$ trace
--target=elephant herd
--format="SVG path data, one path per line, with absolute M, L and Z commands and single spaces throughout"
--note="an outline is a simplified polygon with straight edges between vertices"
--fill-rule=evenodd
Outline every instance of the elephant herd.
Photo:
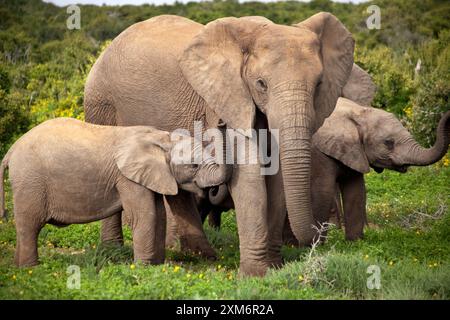
M 234 208 L 238 227 L 241 274 L 263 276 L 269 268 L 282 266 L 281 247 L 288 237 L 299 245 L 309 245 L 317 236 L 316 224 L 330 220 L 330 212 L 336 209 L 336 192 L 341 191 L 346 239 L 361 239 L 366 221 L 364 175 L 373 167 L 378 173 L 385 168 L 405 172 L 410 165 L 429 165 L 443 157 L 447 151 L 450 137 L 449 112 L 445 113 L 438 126 L 436 143 L 431 149 L 422 148 L 392 114 L 369 107 L 376 89 L 368 74 L 353 62 L 354 42 L 352 35 L 336 17 L 328 13 L 319 13 L 301 22 L 290 26 L 276 24 L 263 17 L 222 18 L 203 25 L 182 17 L 168 15 L 158 16 L 131 26 L 114 39 L 92 67 L 85 86 L 85 123 L 68 119 L 50 120 L 27 133 L 8 152 L 0 168 L 0 178 L 8 165 L 13 190 L 17 236 L 16 265 L 37 264 L 37 236 L 44 223 L 60 225 L 89 222 L 102 219 L 101 240 L 122 243 L 122 211 L 131 218 L 135 259 L 149 263 L 161 263 L 164 259 L 164 247 L 179 239 L 182 248 L 198 252 L 207 257 L 216 256 L 203 231 L 202 220 L 208 213 L 219 226 L 220 213 L 227 208 Z M 171 162 L 172 150 L 179 144 L 168 140 L 169 132 L 182 128 L 192 133 L 197 120 L 207 129 L 236 129 L 246 135 L 247 129 L 267 129 L 272 135 L 277 129 L 280 170 L 273 175 L 261 175 L 261 161 L 226 164 L 209 161 L 200 165 L 178 165 Z M 249 145 L 255 141 L 246 136 Z

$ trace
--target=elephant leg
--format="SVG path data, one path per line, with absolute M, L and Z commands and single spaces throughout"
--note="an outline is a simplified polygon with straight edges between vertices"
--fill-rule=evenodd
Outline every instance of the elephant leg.
M 167 219 L 166 236 L 165 240 L 166 246 L 166 247 L 171 248 L 175 248 L 179 239 L 177 224 L 176 220 L 167 202 L 166 197 L 164 197 L 164 204 L 166 212 Z
M 213 207 L 210 212 L 208 216 L 208 225 L 215 229 L 220 230 L 221 222 L 222 208 L 218 207 Z
M 283 230 L 283 236 L 282 234 L 283 240 L 283 244 L 286 245 L 291 246 L 295 246 L 295 247 L 299 246 L 299 242 L 298 241 L 295 237 L 290 226 L 289 221 L 287 216 L 286 214 Z
M 123 246 L 124 243 L 122 227 L 122 213 L 120 212 L 109 217 L 102 220 L 101 225 L 101 242 L 107 244 L 112 244 L 120 246 Z
M 267 255 L 268 239 L 267 212 L 267 197 L 265 181 L 265 177 L 261 175 L 260 169 L 260 165 L 239 165 L 234 168 L 232 177 L 229 186 L 230 191 L 235 207 L 240 246 L 240 274 L 248 276 L 263 276 L 272 264 Z
M 342 229 L 341 217 L 342 219 L 342 213 L 341 194 L 338 187 L 337 187 L 337 191 L 335 197 L 335 202 L 331 210 L 330 221 L 332 223 L 336 225 L 338 229 Z
M 47 211 L 43 200 L 46 196 L 41 192 L 37 192 L 32 188 L 28 189 L 21 188 L 15 190 L 14 199 L 14 215 L 16 230 L 16 249 L 14 261 L 17 267 L 33 266 L 38 264 L 38 236 L 40 231 L 46 223 L 47 219 Z
M 38 248 L 37 250 L 38 242 L 38 237 L 39 233 L 43 226 L 43 225 L 29 219 L 29 217 L 16 217 L 16 228 L 17 232 L 16 239 L 17 243 L 16 248 L 15 259 L 15 263 L 18 267 L 33 266 L 38 264 Z
M 266 180 L 268 203 L 268 222 L 269 236 L 268 257 L 273 267 L 278 267 L 282 265 L 281 248 L 283 241 L 284 228 L 286 223 L 294 239 L 295 239 L 289 226 L 286 208 L 281 170 L 280 170 L 274 175 L 266 176 Z
M 165 212 L 163 208 L 162 199 L 160 195 L 156 195 L 148 189 L 132 181 L 123 179 L 117 185 L 117 189 L 124 209 L 131 218 L 131 226 L 133 238 L 133 242 L 134 260 L 145 263 L 156 264 L 160 264 L 164 262 L 165 254 Z
M 19 212 L 15 211 L 16 237 L 16 243 L 15 264 L 19 267 L 38 265 L 38 236 L 40 231 L 45 224 L 45 222 L 38 218 L 39 214 L 34 213 L 27 210 L 27 212 L 21 211 Z
M 342 198 L 344 213 L 344 222 L 346 239 L 349 240 L 363 239 L 363 229 L 367 219 L 366 216 L 366 192 L 364 178 L 363 174 L 352 170 L 345 178 L 341 179 L 339 185 L 342 194 Z
M 168 206 L 173 214 L 177 225 L 181 248 L 183 250 L 199 253 L 203 256 L 209 259 L 216 259 L 216 253 L 209 243 L 203 229 L 201 218 L 192 194 L 182 190 L 180 190 L 177 196 L 166 196 Z

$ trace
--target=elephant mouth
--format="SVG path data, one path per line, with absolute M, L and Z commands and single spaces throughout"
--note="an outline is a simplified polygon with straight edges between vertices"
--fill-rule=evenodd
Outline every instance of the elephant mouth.
M 395 166 L 387 168 L 401 173 L 406 173 L 408 169 L 409 165 L 402 165 L 400 166 Z M 371 167 L 378 173 L 382 173 L 384 169 L 380 167 L 374 166 Z

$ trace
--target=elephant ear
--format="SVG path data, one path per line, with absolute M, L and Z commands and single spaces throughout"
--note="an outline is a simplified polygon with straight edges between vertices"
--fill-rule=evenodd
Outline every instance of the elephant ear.
M 251 17 L 245 18 L 224 18 L 216 20 L 207 24 L 202 32 L 197 35 L 183 53 L 179 60 L 183 75 L 195 90 L 206 102 L 211 109 L 226 123 L 231 127 L 237 129 L 248 129 L 253 127 L 255 108 L 252 98 L 241 76 L 241 71 L 244 61 L 244 56 L 248 48 L 252 33 L 257 29 L 272 22 L 266 19 Z
M 151 190 L 164 195 L 176 195 L 178 192 L 177 182 L 172 174 L 166 155 L 171 146 L 169 132 L 157 131 L 141 127 L 131 127 L 129 128 L 124 128 L 123 133 L 124 138 L 120 139 L 116 147 L 114 156 L 117 166 L 122 174 L 128 179 L 146 187 Z
M 352 169 L 361 173 L 368 173 L 370 169 L 368 160 L 366 156 L 362 142 L 362 138 L 358 129 L 357 122 L 353 119 L 351 110 L 348 108 L 340 108 L 339 103 L 343 101 L 341 97 L 338 101 L 338 105 L 332 115 L 326 119 L 322 125 L 313 136 L 312 141 L 313 145 L 323 153 L 341 162 Z
M 377 87 L 372 80 L 371 76 L 367 72 L 361 68 L 357 64 L 353 64 L 353 67 L 349 78 L 346 84 L 343 89 L 342 96 L 359 104 L 365 106 L 370 106 L 372 102 L 376 92 Z
M 351 34 L 339 20 L 334 15 L 325 12 L 321 12 L 293 26 L 307 29 L 315 33 L 319 38 L 321 45 L 321 53 L 323 68 L 323 73 L 322 82 L 315 91 L 315 95 L 314 99 L 316 114 L 316 130 L 321 126 L 325 118 L 331 114 L 335 107 L 336 102 L 338 98 L 342 93 L 342 89 L 345 85 L 351 72 L 353 64 L 354 40 Z

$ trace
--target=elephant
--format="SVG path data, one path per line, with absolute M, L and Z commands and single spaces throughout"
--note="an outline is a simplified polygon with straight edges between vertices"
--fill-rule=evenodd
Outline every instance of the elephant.
M 57 118 L 40 124 L 21 137 L 6 154 L 0 165 L 0 183 L 1 205 L 0 216 L 5 216 L 3 177 L 5 169 L 9 167 L 9 178 L 12 186 L 14 205 L 14 214 L 17 231 L 17 243 L 15 262 L 17 266 L 30 266 L 38 264 L 37 241 L 39 232 L 45 224 L 60 226 L 84 223 L 100 220 L 124 210 L 130 213 L 132 221 L 134 260 L 145 263 L 157 264 L 164 262 L 165 248 L 166 215 L 163 204 L 163 195 L 176 197 L 179 188 L 193 192 L 202 193 L 202 189 L 227 182 L 226 165 L 216 163 L 211 155 L 200 161 L 179 161 L 180 152 L 192 144 L 192 138 L 174 141 L 168 132 L 157 130 L 151 127 L 139 126 L 124 127 L 95 125 L 69 118 Z M 185 153 L 189 160 L 193 154 Z
M 240 274 L 263 276 L 269 267 L 281 266 L 281 237 L 286 209 L 295 236 L 301 243 L 309 243 L 315 235 L 310 198 L 310 162 L 311 136 L 333 110 L 353 67 L 354 40 L 351 34 L 335 16 L 322 12 L 292 26 L 278 25 L 263 17 L 222 18 L 203 25 L 182 17 L 167 15 L 159 16 L 134 24 L 117 36 L 96 61 L 89 74 L 85 88 L 85 120 L 90 123 L 127 126 L 138 125 L 151 125 L 167 131 L 183 128 L 193 132 L 196 120 L 202 122 L 204 128 L 220 128 L 235 129 L 249 138 L 249 130 L 261 123 L 272 132 L 279 131 L 279 156 L 281 169 L 273 176 L 261 174 L 262 163 L 233 164 L 231 177 L 228 184 L 236 209 L 240 248 Z M 166 198 L 175 216 L 187 223 L 183 229 L 185 240 L 206 241 L 199 218 L 193 198 L 186 197 L 175 204 Z M 102 239 L 122 240 L 120 214 L 102 222 Z M 191 230 L 197 230 L 195 235 L 190 234 Z
M 439 161 L 447 152 L 450 139 L 450 111 L 446 112 L 440 119 L 437 130 L 437 138 L 434 146 L 428 149 L 422 147 L 416 142 L 408 131 L 394 115 L 381 109 L 362 106 L 346 98 L 339 98 L 335 110 L 325 121 L 323 125 L 313 136 L 311 180 L 311 194 L 314 217 L 319 225 L 327 222 L 334 216 L 342 214 L 344 218 L 345 238 L 349 241 L 363 239 L 363 228 L 367 224 L 366 207 L 366 193 L 364 175 L 369 172 L 371 167 L 379 174 L 385 169 L 395 170 L 402 173 L 406 172 L 409 166 L 427 166 Z M 220 226 L 220 215 L 224 208 L 228 209 L 232 208 L 225 185 L 210 188 L 208 199 L 210 204 L 216 206 L 213 210 L 206 206 L 203 215 L 203 220 L 209 213 L 210 224 L 215 227 Z M 284 243 L 297 244 L 294 236 L 286 219 L 283 235 Z M 341 195 L 336 200 L 336 194 L 340 191 Z M 341 210 L 341 196 L 343 208 Z

